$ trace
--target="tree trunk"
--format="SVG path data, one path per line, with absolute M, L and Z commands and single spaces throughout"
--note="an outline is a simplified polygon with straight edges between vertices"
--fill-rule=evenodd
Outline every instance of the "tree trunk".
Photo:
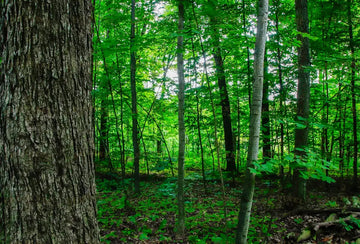
M 179 35 L 177 41 L 177 65 L 179 84 L 178 100 L 179 104 L 178 112 L 179 134 L 179 144 L 178 167 L 178 187 L 177 191 L 178 205 L 178 214 L 177 233 L 183 240 L 185 237 L 185 213 L 184 190 L 184 172 L 185 150 L 185 123 L 184 118 L 185 96 L 185 89 L 184 66 L 183 55 L 184 47 L 183 43 L 184 15 L 184 8 L 183 1 L 179 0 L 178 7 L 178 16 L 179 14 L 178 27 Z
M 201 130 L 201 115 L 200 100 L 197 89 L 195 92 L 196 104 L 196 110 L 197 114 L 196 118 L 197 126 L 197 131 L 199 142 L 200 155 L 201 163 L 201 167 L 203 182 L 204 192 L 206 192 L 206 181 L 205 170 L 204 151 Z M 191 39 L 192 47 L 192 53 L 194 62 L 193 64 L 195 76 L 195 81 L 197 81 L 198 77 L 197 71 L 196 64 L 195 47 L 193 38 Z M 201 87 L 203 84 L 202 83 L 201 81 Z
M 216 68 L 216 72 L 220 94 L 220 102 L 222 110 L 223 123 L 224 131 L 225 142 L 226 158 L 227 163 L 226 170 L 234 172 L 236 171 L 235 156 L 231 118 L 230 104 L 229 99 L 227 88 L 223 59 L 221 53 L 220 42 L 220 38 L 219 31 L 217 27 L 218 23 L 217 16 L 211 13 L 210 18 L 211 26 L 213 29 L 213 39 L 214 51 L 213 55 L 215 62 Z M 215 9 L 216 7 L 212 0 L 208 1 Z
M 297 103 L 297 113 L 296 120 L 298 124 L 303 124 L 295 129 L 295 155 L 300 160 L 305 160 L 306 153 L 305 151 L 308 145 L 308 133 L 309 129 L 308 125 L 310 94 L 310 73 L 308 69 L 310 65 L 309 38 L 298 33 L 297 38 L 301 43 L 301 45 L 298 49 L 298 80 Z M 308 15 L 307 0 L 295 0 L 297 32 L 305 33 L 309 33 L 309 24 Z M 297 166 L 294 171 L 294 192 L 297 197 L 305 202 L 306 194 L 306 180 L 302 177 L 300 172 L 306 170 L 305 168 Z
M 0 82 L 0 210 L 0 243 L 99 243 L 99 235 L 96 216 L 95 181 L 93 154 L 94 148 L 91 92 L 92 86 L 92 8 L 91 1 L 52 0 L 44 1 L 9 1 L 4 2 L 4 23 L 2 31 L 4 39 L 0 46 L 3 48 Z
M 343 102 L 342 95 L 342 91 L 341 93 L 342 88 L 342 84 L 340 81 L 338 85 L 339 86 L 338 99 L 338 103 L 337 108 L 339 112 L 338 128 L 339 132 L 339 150 L 338 148 L 339 154 L 339 169 L 341 173 L 341 178 L 343 178 L 344 168 L 344 142 L 343 123 L 343 117 L 345 123 L 345 116 L 343 116 L 343 112 L 346 113 L 346 109 L 344 109 L 343 111 L 342 103 Z
M 199 40 L 201 48 L 204 67 L 204 71 L 209 94 L 210 101 L 212 113 L 214 121 L 214 137 L 215 143 L 216 157 L 219 175 L 220 175 L 221 186 L 223 198 L 225 198 L 225 192 L 224 181 L 222 173 L 220 157 L 220 149 L 218 136 L 217 129 L 217 118 L 215 109 L 215 105 L 214 101 L 208 73 L 207 68 L 206 54 L 205 51 L 201 36 L 200 36 Z M 197 18 L 195 12 L 195 8 L 193 3 L 192 5 L 193 15 L 195 20 L 197 29 L 199 29 Z M 226 203 L 224 200 L 224 215 L 226 218 Z M 213 169 L 215 169 L 214 160 L 213 154 L 212 152 L 213 162 Z M 209 142 L 211 151 L 210 135 L 208 133 Z M 234 180 L 234 176 L 233 174 L 233 178 Z
M 251 101 L 252 83 L 251 74 L 250 55 L 250 49 L 248 45 L 247 46 L 247 81 L 248 93 L 249 109 L 251 109 Z M 245 0 L 242 0 L 242 14 L 243 30 L 246 34 L 246 32 L 248 29 L 246 25 L 246 7 Z
M 248 232 L 255 185 L 255 174 L 250 171 L 250 169 L 254 168 L 253 162 L 257 160 L 259 148 L 260 125 L 261 121 L 261 111 L 263 87 L 264 65 L 264 59 L 266 39 L 268 12 L 268 0 L 259 0 L 259 7 L 256 40 L 255 48 L 254 71 L 254 78 L 253 91 L 250 115 L 250 121 L 249 144 L 247 159 L 247 166 L 244 183 L 244 190 L 241 197 L 240 209 L 236 234 L 236 243 L 247 243 L 247 236 Z
M 105 104 L 105 100 L 102 100 L 101 102 L 100 115 L 100 139 L 99 154 L 99 158 L 102 162 L 103 161 L 107 158 L 108 142 L 108 133 L 107 122 L 108 114 L 107 109 Z
M 322 119 L 322 123 L 326 126 L 322 129 L 321 138 L 321 152 L 323 159 L 327 160 L 328 161 L 330 160 L 329 155 L 329 139 L 328 135 L 329 111 L 329 91 L 328 82 L 327 67 L 327 63 L 325 62 L 324 78 L 320 77 L 320 80 L 322 80 L 323 89 L 323 93 L 326 97 L 326 99 L 324 102 L 323 106 L 325 109 L 323 110 Z M 326 169 L 326 175 L 328 175 L 328 169 Z M 321 70 L 319 73 L 321 74 Z
M 278 44 L 277 51 L 277 63 L 278 71 L 280 100 L 280 114 L 281 118 L 284 118 L 285 116 L 284 102 L 285 98 L 284 87 L 282 75 L 282 57 L 280 47 L 280 43 L 279 22 L 279 9 L 280 5 L 279 0 L 275 0 L 277 1 L 273 4 L 278 7 L 276 7 L 275 16 L 275 25 L 277 34 L 276 35 L 277 40 Z M 280 121 L 280 158 L 282 161 L 284 154 L 284 121 Z M 284 176 L 284 167 L 282 164 L 280 167 L 280 175 L 282 179 Z
M 263 88 L 262 109 L 262 115 L 261 122 L 263 144 L 263 162 L 266 163 L 271 157 L 271 134 L 270 121 L 269 100 L 269 82 L 267 78 L 268 74 L 267 61 L 265 56 L 265 62 L 264 75 Z
M 130 67 L 131 71 L 130 76 L 131 87 L 132 107 L 132 136 L 134 155 L 134 187 L 135 193 L 140 193 L 140 178 L 139 169 L 140 153 L 138 125 L 137 97 L 136 86 L 136 81 L 135 77 L 136 73 L 136 56 L 134 48 L 135 48 L 135 0 L 131 0 L 131 25 L 130 48 L 130 57 L 131 55 L 130 63 Z

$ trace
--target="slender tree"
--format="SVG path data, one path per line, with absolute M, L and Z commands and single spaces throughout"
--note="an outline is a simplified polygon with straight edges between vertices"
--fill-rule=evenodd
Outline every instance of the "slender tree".
M 308 145 L 308 130 L 309 132 L 308 122 L 310 105 L 310 73 L 309 69 L 310 63 L 309 39 L 305 34 L 309 34 L 309 26 L 308 13 L 307 0 L 296 0 L 295 2 L 297 31 L 300 32 L 297 37 L 301 44 L 298 48 L 298 79 L 297 102 L 297 106 L 296 121 L 303 126 L 298 126 L 295 130 L 295 154 L 298 160 L 305 160 L 306 153 L 306 149 Z M 294 178 L 295 194 L 300 200 L 305 201 L 306 195 L 306 180 L 302 177 L 300 172 L 306 170 L 304 168 L 297 165 L 294 171 Z
M 204 192 L 206 192 L 206 179 L 205 170 L 204 153 L 204 149 L 202 140 L 201 127 L 201 113 L 200 100 L 199 95 L 197 90 L 195 91 L 196 103 L 196 115 L 197 131 L 199 142 L 200 153 L 201 165 L 202 176 L 203 180 Z M 197 81 L 198 76 L 198 72 L 196 67 L 197 63 L 196 65 L 195 47 L 193 38 L 191 39 L 192 47 L 192 53 L 194 62 L 193 67 L 194 65 L 195 81 Z M 200 84 L 203 85 L 203 82 Z
M 219 18 L 216 11 L 213 10 L 217 8 L 213 0 L 209 0 L 209 3 L 212 8 L 209 12 L 210 18 L 210 23 L 212 30 L 213 45 L 214 47 L 213 55 L 215 62 L 215 66 L 218 83 L 218 85 L 220 92 L 220 101 L 222 112 L 225 141 L 226 159 L 227 163 L 226 170 L 232 172 L 236 171 L 235 156 L 235 151 L 233 139 L 233 132 L 232 128 L 229 95 L 228 95 L 225 71 L 222 54 L 221 55 L 220 39 L 220 35 L 218 27 L 219 23 Z
M 236 243 L 247 243 L 247 236 L 249 227 L 250 217 L 253 199 L 255 184 L 255 174 L 250 170 L 254 168 L 254 161 L 256 161 L 258 157 L 260 131 L 261 115 L 261 111 L 263 91 L 264 67 L 264 61 L 268 14 L 268 0 L 259 0 L 257 23 L 257 28 L 254 63 L 254 78 L 250 116 L 250 126 L 249 143 L 247 159 L 247 164 L 244 183 L 244 189 L 241 198 L 240 210 L 238 219 L 238 223 L 236 233 Z
M 279 100 L 280 112 L 280 116 L 282 117 L 285 115 L 284 110 L 285 112 L 284 105 L 285 96 L 284 89 L 283 77 L 282 58 L 280 46 L 280 42 L 279 23 L 279 12 L 280 5 L 279 0 L 275 0 L 274 5 L 276 6 L 275 15 L 275 26 L 277 34 L 276 33 L 277 49 L 277 53 L 276 58 L 277 56 L 277 63 L 279 84 L 280 102 Z M 280 124 L 280 158 L 282 159 L 284 155 L 284 124 L 283 120 Z M 281 164 L 280 169 L 280 174 L 282 178 L 284 175 L 284 168 Z
M 179 0 L 178 5 L 178 29 L 179 33 L 177 41 L 177 67 L 179 84 L 178 99 L 178 115 L 179 137 L 179 143 L 178 166 L 178 187 L 177 191 L 178 205 L 178 219 L 177 232 L 180 238 L 185 238 L 185 213 L 184 190 L 184 172 L 185 150 L 185 125 L 184 116 L 185 96 L 184 92 L 185 92 L 184 64 L 183 58 L 184 44 L 183 46 L 184 14 L 184 5 L 183 0 Z
M 262 136 L 263 146 L 262 144 L 263 154 L 263 162 L 267 162 L 271 157 L 271 128 L 270 124 L 269 97 L 269 79 L 267 58 L 265 57 L 264 78 L 263 83 L 263 87 L 262 108 L 262 116 L 261 120 Z
M 135 193 L 140 193 L 140 180 L 139 169 L 140 153 L 138 123 L 137 99 L 136 84 L 136 64 L 135 41 L 135 0 L 131 0 L 131 24 L 130 47 L 130 80 L 131 86 L 132 118 L 132 136 L 134 156 L 134 187 Z
M 100 136 L 99 155 L 99 159 L 102 161 L 108 160 L 109 143 L 108 142 L 108 131 L 109 133 L 108 126 L 108 113 L 107 108 L 105 103 L 106 101 L 104 98 L 101 102 L 100 115 Z
M 90 95 L 92 87 L 92 8 L 91 1 L 54 0 L 44 1 L 10 1 L 3 2 L 3 23 L 1 32 L 4 38 L 0 44 L 3 49 L 0 80 L 0 213 L 0 243 L 99 243 L 99 235 L 96 216 L 96 208 L 93 153 L 94 149 L 93 132 L 92 100 Z

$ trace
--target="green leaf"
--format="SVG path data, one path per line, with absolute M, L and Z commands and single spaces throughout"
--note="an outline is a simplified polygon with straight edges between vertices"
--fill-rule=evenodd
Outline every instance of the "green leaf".
M 305 241 L 306 240 L 310 238 L 311 236 L 311 231 L 307 229 L 305 231 L 304 229 L 299 237 L 298 236 L 297 242 Z
M 148 240 L 149 238 L 146 233 L 141 233 L 139 237 L 139 240 L 144 241 L 144 240 Z
M 216 243 L 214 244 L 218 243 L 221 244 L 219 243 L 223 243 L 223 238 L 219 237 L 212 237 L 211 239 L 213 243 Z

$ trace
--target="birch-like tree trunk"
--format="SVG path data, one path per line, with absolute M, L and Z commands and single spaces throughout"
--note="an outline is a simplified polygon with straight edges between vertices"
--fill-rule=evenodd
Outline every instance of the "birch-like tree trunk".
M 185 214 L 184 191 L 184 172 L 185 150 L 185 124 L 184 119 L 185 93 L 184 63 L 183 58 L 184 44 L 183 46 L 184 15 L 184 7 L 183 0 L 179 0 L 178 7 L 178 14 L 179 18 L 178 23 L 178 27 L 179 35 L 177 41 L 177 65 L 179 84 L 178 100 L 179 104 L 178 109 L 179 138 L 179 144 L 178 167 L 178 187 L 177 191 L 178 209 L 178 214 L 177 233 L 181 238 L 185 238 Z
M 99 235 L 96 214 L 94 155 L 92 103 L 91 97 L 92 81 L 92 1 L 55 0 L 41 1 L 9 1 L 2 1 L 3 21 L 1 33 L 4 34 L 0 46 L 3 51 L 0 78 L 0 243 L 99 243 Z
M 240 243 L 242 244 L 247 243 L 247 236 L 249 227 L 250 217 L 253 199 L 255 184 L 255 174 L 250 171 L 250 169 L 254 168 L 253 162 L 257 160 L 258 156 L 260 131 L 261 113 L 263 90 L 264 68 L 264 59 L 266 39 L 268 14 L 268 0 L 259 0 L 259 6 L 257 24 L 257 30 L 255 47 L 254 68 L 254 76 L 253 91 L 250 115 L 250 126 L 249 143 L 247 159 L 247 164 L 244 182 L 244 186 L 241 200 L 240 209 L 236 234 L 236 243 Z

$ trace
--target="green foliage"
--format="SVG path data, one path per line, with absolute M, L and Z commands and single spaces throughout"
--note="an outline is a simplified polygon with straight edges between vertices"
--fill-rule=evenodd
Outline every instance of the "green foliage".
M 266 62 L 268 67 L 266 78 L 269 84 L 269 103 L 271 158 L 265 160 L 261 154 L 250 170 L 258 176 L 277 175 L 282 168 L 286 174 L 300 168 L 302 178 L 319 180 L 333 184 L 335 177 L 349 174 L 352 168 L 353 132 L 351 113 L 351 57 L 349 49 L 349 26 L 346 5 L 335 1 L 309 1 L 310 34 L 300 33 L 296 30 L 294 1 L 277 1 L 270 5 Z M 102 240 L 109 242 L 116 236 L 128 237 L 135 236 L 144 242 L 151 241 L 153 233 L 162 233 L 161 241 L 172 242 L 172 237 L 165 235 L 165 229 L 172 225 L 164 216 L 176 213 L 176 178 L 169 178 L 157 186 L 157 191 L 139 196 L 140 200 L 131 206 L 136 212 L 129 210 L 123 189 L 130 189 L 131 179 L 121 179 L 117 172 L 123 170 L 125 175 L 133 172 L 133 152 L 131 140 L 132 123 L 130 84 L 129 80 L 130 66 L 130 1 L 95 0 L 94 44 L 94 71 L 93 90 L 96 157 L 96 170 L 102 172 L 114 171 L 105 179 L 97 180 L 99 219 L 100 227 L 109 229 L 121 226 L 125 221 L 135 225 L 130 228 L 108 233 Z M 187 136 L 185 164 L 187 192 L 194 189 L 194 181 L 202 180 L 200 149 L 197 118 L 197 107 L 200 114 L 200 130 L 204 150 L 205 176 L 208 181 L 207 190 L 213 191 L 213 182 L 218 182 L 220 178 L 216 163 L 214 128 L 216 122 L 219 141 L 219 145 L 223 145 L 224 134 L 222 129 L 220 92 L 217 86 L 213 55 L 214 45 L 208 15 L 217 17 L 222 52 L 231 108 L 231 119 L 239 158 L 240 174 L 244 169 L 248 147 L 251 86 L 253 78 L 253 51 L 255 40 L 256 1 L 237 1 L 215 2 L 215 9 L 203 0 L 186 4 L 185 46 L 186 100 L 185 122 Z M 138 117 L 141 136 L 141 173 L 154 173 L 167 175 L 172 168 L 176 172 L 178 149 L 176 52 L 177 24 L 177 9 L 174 2 L 154 1 L 136 1 L 136 31 L 135 46 L 137 65 Z M 209 226 L 222 221 L 222 204 L 228 205 L 232 217 L 237 215 L 236 203 L 228 199 L 214 200 L 206 195 L 186 199 L 187 227 L 190 231 L 189 242 L 233 243 L 233 234 L 225 233 L 221 225 L 215 228 L 216 234 L 212 233 Z M 311 45 L 312 66 L 305 68 L 311 72 L 311 87 L 310 118 L 296 118 L 297 66 L 296 48 L 301 44 L 295 37 L 299 34 L 310 39 Z M 253 216 L 249 239 L 253 243 L 259 241 L 259 232 L 265 237 L 271 233 L 273 220 L 267 219 L 261 220 L 261 216 Z M 294 129 L 303 129 L 309 127 L 308 148 L 294 148 Z M 354 43 L 359 44 L 359 3 L 352 1 Z M 156 223 L 157 229 L 143 223 L 138 212 L 147 215 L 148 221 Z M 232 173 L 224 173 L 226 190 L 229 190 Z M 216 118 L 212 115 L 209 90 L 214 97 Z M 107 159 L 100 159 L 100 145 L 104 141 Z M 220 146 L 221 167 L 225 166 L 225 149 Z M 355 46 L 354 60 L 359 60 L 359 45 Z M 294 156 L 294 149 L 306 155 L 300 158 Z M 275 208 L 277 204 L 269 200 L 267 204 L 268 208 Z M 347 199 L 347 204 L 357 206 L 354 199 Z M 335 208 L 336 202 L 328 201 L 326 206 Z M 234 228 L 236 220 L 232 218 L 227 224 Z M 243 188 L 231 189 L 239 195 Z M 203 53 L 205 55 L 207 70 L 204 69 Z M 278 188 L 278 182 L 268 187 Z M 208 209 L 216 209 L 216 213 L 209 213 Z M 209 200 L 199 204 L 201 198 Z
M 347 231 L 351 231 L 354 227 L 350 224 L 349 224 L 341 218 L 340 217 L 339 221 L 343 228 Z
M 294 221 L 296 224 L 301 224 L 303 221 L 303 219 L 301 218 L 295 218 Z
M 333 207 L 331 208 L 337 207 L 337 202 L 335 201 L 329 201 L 325 204 L 329 207 Z

